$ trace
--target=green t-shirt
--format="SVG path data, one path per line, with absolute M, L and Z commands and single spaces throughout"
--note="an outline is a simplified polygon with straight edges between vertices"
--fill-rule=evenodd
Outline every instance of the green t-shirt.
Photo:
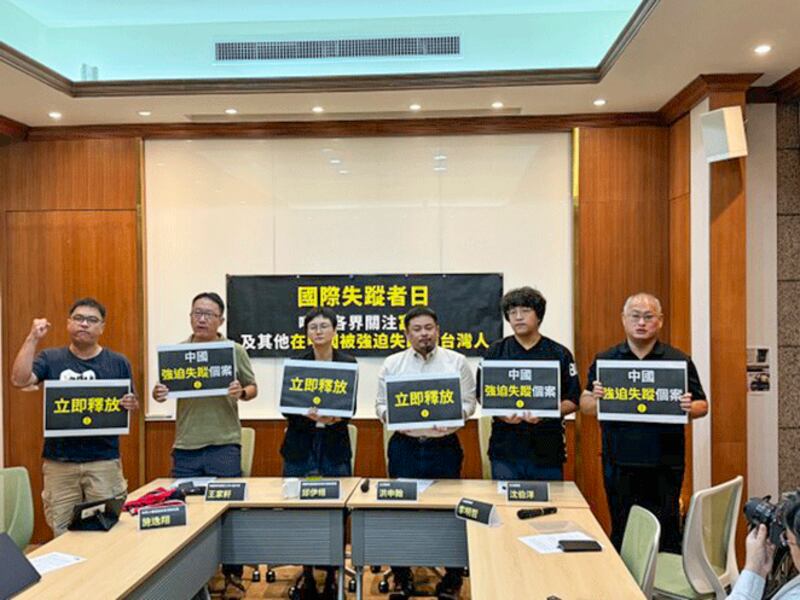
M 175 448 L 186 450 L 197 449 L 212 445 L 241 444 L 241 428 L 238 412 L 238 398 L 225 395 L 221 396 L 186 398 L 178 398 L 177 403 Z M 234 341 L 236 366 L 236 377 L 243 387 L 255 383 L 254 372 L 249 358 L 243 347 Z M 228 341 L 221 334 L 217 341 Z M 192 343 L 191 337 L 181 343 Z

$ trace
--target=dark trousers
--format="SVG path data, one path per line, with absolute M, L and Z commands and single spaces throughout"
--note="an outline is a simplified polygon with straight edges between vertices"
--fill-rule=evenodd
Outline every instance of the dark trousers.
M 191 450 L 173 449 L 173 465 L 172 476 L 176 478 L 207 477 L 241 477 L 241 446 L 237 444 L 225 444 L 227 445 L 209 446 Z M 223 572 L 227 575 L 236 575 L 241 577 L 243 573 L 243 565 L 223 565 Z
M 443 437 L 422 439 L 395 433 L 389 441 L 388 450 L 388 469 L 390 478 L 439 479 L 460 479 L 463 458 L 463 452 L 457 436 L 452 434 Z M 445 580 L 449 588 L 460 589 L 464 568 L 446 568 Z M 391 566 L 392 570 L 396 578 L 411 579 L 410 567 L 401 567 Z
M 634 503 L 652 512 L 661 524 L 661 550 L 666 552 L 681 553 L 682 536 L 679 505 L 680 495 L 683 479 L 683 467 L 653 466 L 629 466 L 613 464 L 608 459 L 604 459 L 604 481 L 612 525 L 611 541 L 616 549 L 620 550 L 629 512 Z

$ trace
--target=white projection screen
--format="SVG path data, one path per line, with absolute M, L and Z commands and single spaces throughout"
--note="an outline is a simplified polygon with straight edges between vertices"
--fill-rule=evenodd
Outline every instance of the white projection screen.
M 157 381 L 156 345 L 180 342 L 190 334 L 190 299 L 200 291 L 216 291 L 224 297 L 226 274 L 503 273 L 505 290 L 524 285 L 538 287 L 549 301 L 541 332 L 573 348 L 573 217 L 571 195 L 571 141 L 568 133 L 332 139 L 146 141 L 145 146 L 145 211 L 147 286 L 147 393 Z M 253 401 L 239 403 L 242 419 L 276 419 L 281 359 L 253 359 L 260 395 Z M 380 358 L 360 359 L 358 418 L 373 418 Z M 174 401 L 158 404 L 148 399 L 147 418 L 174 418 Z M 479 359 L 469 359 L 474 368 Z

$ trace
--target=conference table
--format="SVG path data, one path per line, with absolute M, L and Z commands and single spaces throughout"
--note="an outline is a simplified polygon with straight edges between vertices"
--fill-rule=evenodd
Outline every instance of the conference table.
M 244 478 L 248 488 L 245 501 L 206 502 L 202 496 L 187 498 L 187 526 L 140 531 L 137 518 L 123 513 L 118 524 L 107 532 L 68 532 L 30 553 L 31 558 L 55 551 L 80 556 L 86 561 L 44 575 L 41 581 L 21 594 L 18 598 L 146 598 L 171 599 L 190 598 L 216 573 L 219 564 L 312 564 L 342 567 L 345 563 L 346 519 L 351 516 L 352 560 L 357 572 L 357 598 L 363 598 L 363 568 L 370 565 L 469 566 L 471 597 L 476 600 L 548 598 L 552 594 L 564 600 L 642 599 L 642 593 L 609 542 L 577 487 L 571 482 L 552 482 L 549 501 L 540 503 L 508 502 L 493 480 L 439 480 L 419 494 L 418 501 L 377 500 L 375 480 L 366 492 L 360 489 L 361 478 L 341 478 L 341 493 L 337 500 L 283 498 L 281 478 Z M 516 538 L 536 533 L 533 525 L 557 520 L 574 522 L 603 545 L 602 553 L 540 555 Z M 492 527 L 456 518 L 454 508 L 462 496 L 494 504 L 502 525 Z M 514 513 L 521 507 L 556 506 L 558 513 L 521 522 Z M 129 494 L 134 499 L 157 487 L 167 487 L 173 480 L 159 479 Z M 339 599 L 344 597 L 344 568 L 339 568 Z
M 310 564 L 344 566 L 346 502 L 359 483 L 360 478 L 342 478 L 339 499 L 286 499 L 282 493 L 283 478 L 238 478 L 233 481 L 247 481 L 247 495 L 244 501 L 207 502 L 200 496 L 187 498 L 187 526 L 139 531 L 137 518 L 123 513 L 118 524 L 107 532 L 68 532 L 32 552 L 30 558 L 53 552 L 61 552 L 82 557 L 85 561 L 44 575 L 41 581 L 17 597 L 22 599 L 63 598 L 129 598 L 170 599 L 191 598 L 215 573 L 219 564 Z M 157 487 L 168 487 L 173 480 L 160 479 L 130 493 L 128 498 L 136 498 Z M 339 599 L 344 597 L 344 570 L 340 568 Z
M 573 482 L 550 482 L 549 500 L 545 502 L 510 502 L 495 480 L 439 480 L 422 492 L 416 501 L 378 500 L 373 485 L 366 493 L 357 488 L 347 503 L 351 514 L 352 561 L 356 571 L 356 599 L 363 599 L 363 570 L 370 565 L 469 567 L 471 596 L 474 600 L 547 598 L 552 595 L 568 600 L 633 599 L 641 600 L 643 595 L 590 510 L 587 502 Z M 541 555 L 516 538 L 535 534 L 532 522 L 570 521 L 604 545 L 602 552 Z M 462 497 L 494 504 L 502 525 L 495 528 L 455 517 L 455 508 Z M 517 518 L 516 510 L 535 507 L 556 507 L 558 513 L 524 521 Z M 599 586 L 594 581 L 602 579 L 603 585 Z

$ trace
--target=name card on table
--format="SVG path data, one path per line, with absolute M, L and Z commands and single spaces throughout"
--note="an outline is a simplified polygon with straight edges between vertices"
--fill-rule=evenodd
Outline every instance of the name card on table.
M 501 525 L 501 521 L 493 504 L 483 502 L 476 500 L 465 498 L 461 498 L 455 508 L 455 515 L 459 518 L 476 522 L 492 527 L 496 527 Z
M 305 414 L 313 407 L 320 416 L 351 417 L 355 414 L 358 373 L 358 367 L 356 363 L 302 360 L 286 360 L 284 364 L 279 409 L 283 414 Z
M 142 508 L 139 512 L 139 530 L 157 529 L 169 527 L 184 526 L 188 523 L 187 510 L 186 504 L 181 504 L 169 506 Z
M 680 407 L 680 397 L 688 390 L 687 377 L 687 364 L 683 361 L 626 361 L 624 360 L 597 360 L 597 378 L 604 386 L 604 396 L 598 403 L 598 419 L 602 421 L 622 421 L 683 424 L 688 423 L 688 415 Z
M 209 482 L 206 487 L 205 501 L 244 501 L 246 498 L 246 482 Z
M 302 480 L 300 484 L 299 498 L 302 500 L 332 500 L 339 499 L 340 495 L 340 482 L 337 480 Z
M 44 437 L 62 437 L 116 435 L 125 435 L 129 433 L 129 412 L 121 406 L 122 397 L 130 392 L 130 379 L 125 379 L 105 380 L 56 381 L 46 380 L 44 384 L 43 406 Z
M 507 500 L 511 502 L 544 502 L 549 500 L 549 484 L 546 482 L 535 482 L 531 481 L 515 482 L 508 481 L 507 486 Z
M 486 360 L 481 363 L 481 382 L 482 414 L 493 416 L 509 416 L 523 412 L 528 412 L 537 417 L 560 418 L 560 361 L 498 361 Z
M 226 395 L 229 386 L 236 376 L 235 349 L 232 341 L 218 342 L 164 345 L 157 346 L 159 382 L 169 388 L 168 398 L 184 398 Z
M 397 375 L 386 376 L 387 398 L 387 430 L 402 430 L 425 429 L 435 426 L 446 427 L 459 427 L 464 425 L 459 373 L 431 373 L 429 374 Z
M 418 497 L 418 481 L 401 481 L 393 480 L 391 481 L 381 481 L 377 483 L 377 500 L 390 500 L 417 501 Z

